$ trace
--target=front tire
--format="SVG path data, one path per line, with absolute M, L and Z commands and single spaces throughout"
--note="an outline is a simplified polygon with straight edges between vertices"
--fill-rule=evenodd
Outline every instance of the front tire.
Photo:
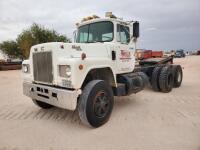
M 48 104 L 34 99 L 32 99 L 33 103 L 39 107 L 45 109 L 49 109 L 53 107 L 53 105 Z
M 101 80 L 95 80 L 91 81 L 85 86 L 81 95 L 79 99 L 78 106 L 78 110 L 79 116 L 81 120 L 84 124 L 89 125 L 93 127 L 98 127 L 104 124 L 108 121 L 111 114 L 113 108 L 114 98 L 113 93 L 111 88 L 105 81 Z

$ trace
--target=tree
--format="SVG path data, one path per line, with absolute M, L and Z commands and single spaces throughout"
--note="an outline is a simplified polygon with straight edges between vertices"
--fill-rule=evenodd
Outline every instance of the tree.
M 0 48 L 3 52 L 5 54 L 9 57 L 12 58 L 22 58 L 22 53 L 16 41 L 10 40 L 12 41 L 5 41 L 1 43 L 0 44 Z
M 31 27 L 26 30 L 23 30 L 21 34 L 19 34 L 16 40 L 17 41 L 5 41 L 1 43 L 0 44 L 0 49 L 7 55 L 11 58 L 27 58 L 29 57 L 30 49 L 32 46 L 37 44 L 49 42 L 71 42 L 71 40 L 65 36 L 58 33 L 54 30 L 52 30 L 45 28 L 44 27 L 34 23 Z
M 44 27 L 34 23 L 29 29 L 25 30 L 18 36 L 17 41 L 18 44 L 20 48 L 24 58 L 28 58 L 29 56 L 31 46 L 42 43 L 51 42 L 71 42 L 71 40 L 65 36 L 63 35 L 58 34 L 55 30 L 51 30 L 44 28 Z

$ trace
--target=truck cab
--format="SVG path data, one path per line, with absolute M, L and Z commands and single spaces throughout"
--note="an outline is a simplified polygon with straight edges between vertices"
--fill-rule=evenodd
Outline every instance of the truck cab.
M 107 68 L 113 75 L 112 85 L 117 86 L 116 79 L 116 75 L 119 74 L 131 72 L 134 70 L 135 56 L 134 58 L 135 46 L 135 42 L 130 42 L 133 35 L 133 22 L 128 23 L 122 20 L 115 18 L 108 17 L 106 18 L 94 18 L 87 20 L 81 22 L 77 27 L 77 33 L 75 43 L 65 43 L 59 42 L 49 43 L 45 43 L 33 46 L 30 51 L 30 55 L 29 59 L 24 61 L 23 65 L 25 69 L 30 71 L 28 73 L 24 72 L 24 79 L 38 83 L 41 83 L 74 89 L 80 89 L 87 75 L 91 70 L 99 68 Z
M 178 50 L 176 50 L 174 57 L 179 58 L 185 57 L 185 53 L 184 50 L 180 49 Z

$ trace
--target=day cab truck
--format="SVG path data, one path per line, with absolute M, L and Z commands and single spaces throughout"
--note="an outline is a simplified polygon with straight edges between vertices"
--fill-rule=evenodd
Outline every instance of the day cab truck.
M 180 49 L 181 50 L 176 50 L 174 57 L 179 58 L 185 57 L 185 53 L 184 50 Z
M 74 111 L 76 108 L 78 111 L 79 117 L 84 124 L 94 127 L 99 127 L 107 122 L 112 112 L 114 101 L 114 96 L 127 96 L 140 91 L 144 89 L 147 85 L 151 85 L 155 91 L 170 92 L 173 87 L 180 87 L 182 80 L 182 70 L 180 65 L 173 65 L 167 61 L 149 61 L 144 62 L 139 65 L 135 66 L 135 58 L 134 54 L 136 49 L 136 43 L 139 36 L 139 21 L 125 21 L 116 17 L 111 13 L 106 13 L 106 18 L 101 18 L 95 16 L 84 18 L 81 22 L 77 24 L 77 31 L 75 35 L 75 43 L 70 43 L 56 42 L 39 44 L 31 47 L 29 59 L 23 61 L 22 67 L 23 75 L 23 93 L 32 99 L 33 103 L 44 109 L 48 109 L 54 106 Z

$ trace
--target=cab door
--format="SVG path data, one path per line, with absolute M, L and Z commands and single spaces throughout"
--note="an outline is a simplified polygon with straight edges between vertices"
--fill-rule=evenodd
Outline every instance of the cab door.
M 117 36 L 116 34 L 117 43 L 115 47 L 116 52 L 117 56 L 117 63 L 118 73 L 123 73 L 132 72 L 134 68 L 135 63 L 134 52 L 134 48 L 132 44 L 131 45 L 129 44 L 130 40 L 130 31 L 129 27 L 121 24 L 117 24 Z

